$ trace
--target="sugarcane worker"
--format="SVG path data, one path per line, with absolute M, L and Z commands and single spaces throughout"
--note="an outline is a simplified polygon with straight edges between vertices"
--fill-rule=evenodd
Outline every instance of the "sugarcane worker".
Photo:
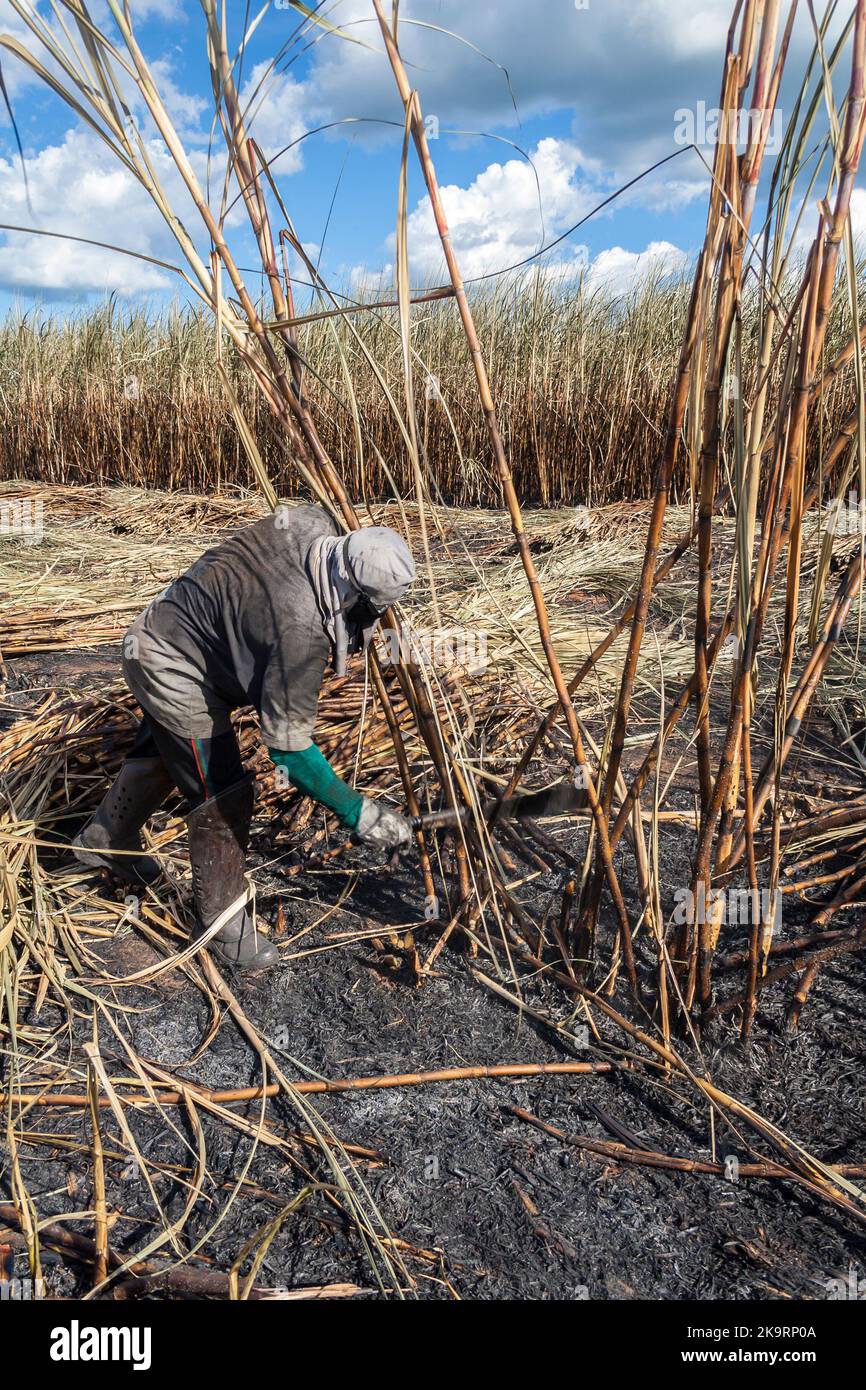
M 390 851 L 411 842 L 410 823 L 390 805 L 361 795 L 335 773 L 313 740 L 318 699 L 329 657 L 337 676 L 345 674 L 348 656 L 366 649 L 385 609 L 401 599 L 416 574 L 406 541 L 388 527 L 367 527 L 342 536 L 328 513 L 316 506 L 282 507 L 209 551 L 146 608 L 130 627 L 123 644 L 123 676 L 144 713 L 130 752 L 92 820 L 73 841 L 77 859 L 140 885 L 154 882 L 161 872 L 155 859 L 143 853 L 141 828 L 175 786 L 186 798 L 196 938 L 245 894 L 244 869 L 254 802 L 254 779 L 244 771 L 230 713 L 240 707 L 255 706 L 269 754 L 295 787 L 331 809 L 362 844 Z M 264 970 L 278 961 L 277 948 L 256 930 L 251 912 L 243 905 L 208 942 L 226 963 L 245 970 Z

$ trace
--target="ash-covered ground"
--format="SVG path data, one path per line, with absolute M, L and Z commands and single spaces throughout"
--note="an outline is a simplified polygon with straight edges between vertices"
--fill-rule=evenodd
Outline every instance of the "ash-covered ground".
M 588 1153 L 515 1117 L 514 1105 L 569 1134 L 630 1143 L 673 1157 L 750 1161 L 755 1136 L 715 1120 L 693 1087 L 634 1072 L 451 1082 L 311 1098 L 341 1140 L 376 1151 L 357 1166 L 395 1238 L 420 1298 L 527 1299 L 824 1299 L 838 1295 L 839 1280 L 866 1279 L 866 1227 L 791 1182 L 656 1170 Z M 276 923 L 281 900 L 285 963 L 265 978 L 225 977 L 291 1079 L 382 1075 L 464 1066 L 611 1056 L 577 1048 L 479 984 L 470 971 L 490 964 L 447 948 L 420 989 L 388 933 L 410 928 L 425 954 L 442 927 L 424 923 L 420 878 L 411 862 L 396 871 L 370 866 L 358 852 L 334 870 L 283 878 L 268 862 L 268 827 L 256 824 L 252 855 L 262 918 Z M 691 1064 L 827 1163 L 866 1163 L 864 1053 L 866 1006 L 863 957 L 852 953 L 822 970 L 796 1034 L 783 1028 L 792 981 L 763 995 L 750 1044 L 740 1044 L 736 1017 L 717 1023 L 704 1039 L 702 1055 L 678 1038 Z M 262 1080 L 255 1054 L 226 1013 L 217 1022 L 204 993 L 176 971 L 152 985 L 105 992 L 137 1054 L 212 1090 L 254 1085 Z M 247 1242 L 298 1194 L 303 1177 L 281 1154 L 260 1143 L 245 1172 L 253 1141 L 199 1109 L 206 1139 L 208 1177 L 182 1235 L 186 1251 L 229 1209 L 201 1251 L 221 1270 L 229 1269 Z M 323 1190 L 288 1218 L 268 1248 L 257 1283 L 287 1288 L 350 1282 L 379 1296 L 355 1230 Z M 89 1121 L 82 1110 L 45 1109 L 17 1154 L 22 1177 L 41 1218 L 89 1210 L 93 1200 Z M 152 1194 L 135 1167 L 111 1113 L 103 1112 L 111 1247 L 124 1255 L 141 1249 L 159 1228 Z M 183 1211 L 194 1159 L 194 1135 L 182 1106 L 161 1117 L 152 1110 L 127 1112 L 137 1143 L 152 1168 L 159 1199 L 170 1218 Z M 91 685 L 113 669 L 109 654 L 33 659 L 13 663 L 4 721 L 34 705 L 40 686 Z M 125 927 L 98 947 L 108 972 L 123 976 L 159 958 L 134 927 Z M 572 1005 L 557 984 L 522 974 L 525 1005 L 571 1027 Z M 59 1046 L 73 1055 L 90 1033 L 91 1011 L 83 1002 L 72 1025 L 49 993 L 41 1005 L 40 1026 L 56 1014 Z M 47 1251 L 44 1273 L 50 1293 L 78 1297 L 93 1281 L 89 1270 Z M 670 884 L 685 881 L 691 840 L 674 825 L 663 834 L 662 864 Z M 561 895 L 562 875 L 541 875 L 523 890 L 523 900 L 542 908 L 551 894 Z M 267 1109 L 274 1130 L 291 1135 L 301 1127 L 288 1102 L 278 1098 Z M 321 1182 L 330 1179 L 317 1151 L 299 1142 L 296 1157 Z M 103 1029 L 102 1050 L 110 1073 L 128 1071 L 121 1049 Z M 232 1108 L 255 1125 L 262 1105 L 246 1101 Z M 2 1200 L 10 1200 L 10 1153 L 2 1162 Z M 69 1227 L 92 1235 L 92 1221 L 82 1217 Z M 351 937 L 381 927 L 380 943 Z M 607 1040 L 625 1041 L 605 1024 Z M 625 991 L 613 1002 L 627 1010 Z

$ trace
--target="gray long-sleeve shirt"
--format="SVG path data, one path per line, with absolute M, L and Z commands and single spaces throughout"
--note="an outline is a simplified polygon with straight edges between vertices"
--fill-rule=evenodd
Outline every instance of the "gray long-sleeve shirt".
M 143 709 L 175 734 L 191 738 L 211 737 L 229 730 L 231 709 L 251 704 L 259 711 L 262 736 L 268 747 L 300 752 L 311 743 L 318 699 L 330 647 L 307 568 L 308 551 L 320 536 L 339 534 L 333 520 L 319 506 L 283 507 L 204 554 L 135 620 L 123 641 L 124 678 Z

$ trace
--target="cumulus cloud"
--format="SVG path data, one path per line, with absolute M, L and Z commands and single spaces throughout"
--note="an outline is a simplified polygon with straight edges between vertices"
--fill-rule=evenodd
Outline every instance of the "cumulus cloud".
M 673 147 L 676 110 L 703 102 L 717 104 L 725 39 L 732 12 L 732 0 L 591 0 L 544 0 L 543 4 L 527 5 L 525 0 L 497 0 L 497 4 L 466 4 L 464 0 L 406 0 L 401 7 L 400 42 L 413 84 L 418 88 L 425 111 L 438 117 L 442 126 L 487 130 L 514 124 L 513 92 L 521 119 L 573 110 L 575 139 L 619 173 L 629 175 Z M 368 0 L 340 0 L 328 9 L 328 18 L 375 51 L 330 35 L 316 47 L 309 91 L 338 118 L 355 115 L 402 120 L 402 111 Z M 795 74 L 814 41 L 809 17 L 803 6 L 794 28 L 789 65 Z M 684 169 L 692 156 L 682 156 Z
M 596 162 L 586 158 L 574 143 L 549 137 L 541 140 L 531 155 L 531 163 L 519 158 L 490 164 L 466 187 L 454 184 L 444 186 L 441 191 L 453 242 L 466 279 L 513 265 L 536 253 L 542 244 L 578 220 L 598 201 L 602 171 Z M 425 194 L 409 216 L 408 231 L 413 274 L 420 279 L 441 279 L 445 268 L 430 203 Z M 556 248 L 560 263 L 577 255 L 569 246 Z
M 61 143 L 46 147 L 28 161 L 27 169 L 32 211 L 28 208 L 20 163 L 0 159 L 0 202 L 8 222 L 98 240 L 177 263 L 179 253 L 165 223 L 145 191 L 93 135 L 70 130 Z M 171 273 L 128 256 L 54 237 L 8 233 L 0 250 L 0 283 L 24 291 L 42 290 L 59 297 L 111 290 L 125 296 L 177 287 Z M 189 206 L 167 154 L 157 141 L 150 147 L 151 158 L 183 216 Z
M 602 198 L 607 190 L 603 171 L 572 142 L 547 137 L 531 153 L 531 164 L 518 158 L 489 165 L 466 188 L 452 183 L 440 189 L 453 242 L 463 276 L 468 280 L 520 264 L 569 227 Z M 645 280 L 680 274 L 689 266 L 690 254 L 668 241 L 658 240 L 636 253 L 615 245 L 592 258 L 585 245 L 567 241 L 552 248 L 550 255 L 532 263 L 549 279 L 565 281 L 584 274 L 588 288 L 614 296 L 624 294 Z M 409 216 L 408 233 L 412 278 L 415 283 L 438 283 L 447 278 L 440 242 L 429 200 L 424 194 Z M 357 293 L 362 294 L 393 288 L 394 266 L 390 260 L 377 268 L 356 264 L 346 276 Z M 393 250 L 393 235 L 386 244 Z
M 38 81 L 23 62 L 11 56 L 7 49 L 0 47 L 0 62 L 7 94 L 13 99 L 29 84 Z M 0 0 L 0 33 L 25 47 L 29 47 L 29 31 L 7 0 Z M 4 103 L 0 103 L 0 127 L 8 123 L 8 114 Z
M 630 31 L 641 41 L 656 47 L 660 40 L 669 45 L 672 52 L 679 58 L 712 57 L 717 61 L 724 48 L 732 7 L 728 0 L 705 0 L 701 3 L 684 6 L 681 0 L 629 0 L 623 16 L 626 32 Z
M 522 121 L 567 112 L 572 122 L 571 138 L 540 140 L 533 153 L 542 193 L 531 168 L 517 157 L 491 163 L 466 186 L 446 185 L 443 195 L 466 277 L 520 261 L 591 208 L 594 203 L 674 147 L 676 112 L 701 100 L 716 103 L 722 48 L 732 6 L 727 0 L 589 0 L 546 0 L 543 6 L 527 6 L 524 0 L 497 0 L 497 5 L 466 5 L 465 0 L 405 0 L 400 11 L 400 43 L 427 114 L 437 117 L 442 130 L 514 130 L 513 92 Z M 303 168 L 306 145 L 294 144 L 309 126 L 350 117 L 378 117 L 402 126 L 402 110 L 368 0 L 332 0 L 327 17 L 363 43 L 317 33 L 305 67 L 273 74 L 261 63 L 246 75 L 242 96 L 248 102 L 264 76 L 264 84 L 252 102 L 252 131 L 269 157 L 292 144 L 277 166 L 278 175 L 290 175 Z M 92 140 L 76 148 L 70 138 L 39 152 L 31 164 L 44 219 L 52 218 L 59 188 L 76 209 L 79 230 L 123 242 L 132 228 L 142 249 L 168 245 L 146 197 Z M 693 153 L 686 153 L 618 201 L 672 215 L 706 195 L 707 175 Z M 185 139 L 201 151 L 209 131 L 209 102 L 182 89 L 168 54 L 155 60 L 156 73 Z M 37 269 L 50 278 L 31 282 L 55 289 L 68 283 L 60 255 L 42 247 L 22 258 L 18 242 L 0 248 L 0 274 L 19 286 Z M 441 279 L 441 257 L 429 207 L 421 200 L 411 214 L 410 237 L 416 275 Z M 82 250 L 78 267 L 87 273 L 85 287 L 151 288 L 161 273 L 143 266 L 121 275 L 114 259 L 100 255 L 94 264 Z M 136 0 L 136 18 L 175 16 L 192 24 L 199 21 L 179 0 Z M 555 251 L 557 272 L 587 264 L 586 252 L 568 243 Z M 801 15 L 795 32 L 790 65 L 794 72 L 811 37 L 808 18 Z M 13 162 L 0 168 L 2 187 L 21 203 Z M 270 22 L 284 15 L 287 41 L 299 22 L 297 12 L 274 9 Z M 16 22 L 7 0 L 0 0 L 0 28 Z M 7 82 L 21 80 L 22 67 L 3 63 Z M 353 138 L 364 140 L 375 126 L 353 126 Z M 617 274 L 628 277 L 630 263 L 621 260 Z M 400 139 L 391 126 L 379 128 L 392 140 Z M 634 254 L 612 247 L 609 258 Z M 84 186 L 91 192 L 90 204 L 78 196 Z M 93 216 L 102 198 L 104 220 Z M 93 0 L 101 15 L 105 0 Z
M 270 62 L 263 61 L 255 66 L 241 89 L 241 100 L 248 130 L 269 160 L 290 145 L 274 166 L 274 173 L 284 176 L 297 172 L 303 165 L 303 144 L 294 144 L 315 121 L 319 113 L 308 89 L 291 74 L 272 72 Z
M 607 192 L 603 171 L 571 142 L 548 137 L 531 152 L 531 164 L 518 158 L 489 165 L 468 186 L 446 185 L 441 190 L 452 239 L 462 272 L 467 280 L 518 265 L 574 223 Z M 548 279 L 563 281 L 584 274 L 588 288 L 614 296 L 624 294 L 645 280 L 681 274 L 689 265 L 691 255 L 668 241 L 657 240 L 638 253 L 616 245 L 591 258 L 585 244 L 560 243 L 545 257 L 534 263 Z M 409 216 L 408 231 L 412 277 L 415 283 L 440 282 L 447 278 L 439 238 L 427 195 L 423 196 Z M 367 293 L 393 287 L 394 266 L 390 261 L 377 269 L 356 265 L 347 276 L 357 292 Z
M 34 151 L 26 148 L 26 182 L 12 140 L 6 142 L 7 159 L 0 158 L 0 203 L 7 223 L 109 243 L 176 264 L 182 261 L 180 250 L 159 212 L 144 189 L 91 131 L 79 127 Z M 0 286 L 25 293 L 42 292 L 54 298 L 112 291 L 124 296 L 179 289 L 181 282 L 169 272 L 136 258 L 56 236 L 11 232 L 0 235 Z M 250 71 L 241 93 L 249 128 L 268 158 L 303 134 L 315 108 L 311 96 L 291 74 L 274 74 L 264 61 Z M 204 189 L 208 179 L 207 146 L 211 138 L 210 99 L 186 89 L 177 76 L 177 48 L 173 47 L 149 61 L 154 78 Z M 149 153 L 173 207 L 195 236 L 200 224 L 181 179 L 151 120 L 139 90 L 127 77 L 118 73 L 126 102 L 148 144 Z M 38 44 L 16 20 L 6 0 L 0 0 L 0 25 L 51 66 Z M 16 95 L 33 82 L 25 65 L 6 56 L 2 67 L 8 89 Z M 138 0 L 135 19 L 177 16 L 174 0 Z M 215 131 L 216 162 L 210 169 L 211 196 L 221 196 L 222 132 Z M 303 166 L 301 145 L 281 157 L 276 167 L 280 175 L 292 174 Z M 238 201 L 227 217 L 228 225 L 247 224 L 244 209 Z
M 210 105 L 205 99 L 196 94 L 185 91 L 177 81 L 173 62 L 169 55 L 164 55 L 149 63 L 161 96 L 179 135 L 185 140 L 200 141 L 208 136 Z M 139 121 L 145 117 L 145 109 L 136 88 L 129 95 L 132 110 L 136 111 Z
M 168 20 L 174 20 L 180 18 L 183 13 L 183 0 L 135 0 L 134 20 L 137 25 L 148 19 L 157 18 Z M 107 6 L 98 5 L 96 11 L 104 8 L 107 12 Z
M 365 301 L 384 292 L 393 291 L 395 268 L 392 262 L 388 262 L 375 269 L 363 264 L 351 266 L 344 277 L 353 295 Z
M 608 295 L 617 296 L 625 294 L 645 282 L 683 274 L 689 266 L 690 260 L 689 254 L 667 241 L 657 241 L 649 244 L 643 252 L 637 253 L 627 251 L 618 246 L 606 249 L 597 255 L 590 265 L 587 276 L 587 287 L 591 290 L 597 289 Z
M 143 187 L 90 130 L 75 127 L 56 142 L 26 152 L 26 185 L 19 157 L 8 141 L 9 158 L 0 160 L 0 205 L 8 223 L 110 244 L 180 265 L 184 256 L 158 210 Z M 151 292 L 179 291 L 182 282 L 169 271 L 132 257 L 59 236 L 10 232 L 0 235 L 0 285 L 10 290 L 62 298 L 109 292 L 129 297 Z M 186 90 L 177 80 L 173 54 L 165 53 L 149 64 L 203 190 L 207 185 L 209 171 L 212 194 L 219 198 L 223 183 L 208 166 L 207 142 L 210 138 L 209 100 Z M 151 121 L 138 88 L 122 78 L 125 98 L 147 143 L 150 158 L 172 206 L 195 237 L 201 222 L 175 165 Z M 254 104 L 259 118 L 253 129 L 268 154 L 300 133 L 305 127 L 298 114 L 297 84 L 289 77 L 279 77 L 259 90 Z M 225 219 L 229 226 L 246 225 L 246 213 L 239 201 Z M 150 11 L 163 16 L 176 12 L 169 2 L 151 4 Z M 258 90 L 260 71 L 251 73 L 245 97 Z M 300 167 L 300 155 L 282 162 L 284 173 Z M 219 162 L 221 132 L 215 134 Z M 11 71 L 27 71 L 18 62 Z M 4 62 L 4 77 L 11 66 Z
M 64 82 L 67 77 L 48 52 L 36 39 L 28 26 L 7 0 L 0 0 L 0 34 L 13 39 L 23 47 L 38 57 L 39 62 Z M 4 48 L 0 48 L 0 61 L 8 94 L 13 98 L 26 88 L 38 86 L 42 80 L 23 62 Z M 136 0 L 134 18 L 136 27 L 151 19 L 176 22 L 183 19 L 183 0 Z M 116 31 L 109 6 L 102 0 L 97 0 L 87 7 L 92 21 L 107 32 L 114 35 Z M 62 46 L 66 42 L 63 28 L 47 6 L 34 3 L 33 8 L 39 15 L 43 27 L 51 33 Z M 9 120 L 4 104 L 0 102 L 0 126 Z M 75 25 L 67 14 L 66 20 L 74 33 Z M 132 87 L 125 87 L 126 96 L 131 96 Z
M 810 252 L 817 232 L 819 219 L 817 204 L 814 197 L 804 211 L 793 242 L 793 257 L 795 261 L 802 263 Z M 855 240 L 857 254 L 862 255 L 866 249 L 866 189 L 856 187 L 852 193 L 850 208 L 851 229 Z M 831 197 L 831 207 L 834 201 Z
M 466 5 L 464 0 L 413 0 L 401 8 L 400 43 L 426 107 L 444 121 L 475 116 L 487 122 L 513 121 L 513 106 L 503 69 L 507 69 L 521 115 L 530 116 L 561 108 L 603 109 L 615 119 L 633 112 L 639 122 L 646 95 L 658 96 L 670 111 L 672 65 L 681 91 L 697 76 L 699 92 L 710 73 L 716 89 L 723 42 L 731 11 L 731 0 L 704 0 L 683 13 L 682 0 L 607 0 L 580 5 L 573 0 L 550 0 L 542 7 L 528 7 L 523 0 L 498 0 L 497 5 Z M 397 102 L 389 66 L 380 59 L 381 40 L 367 0 L 340 0 L 328 10 L 329 18 L 368 47 L 334 38 L 324 41 L 318 50 L 312 80 L 321 98 L 339 114 L 393 115 Z
M 855 239 L 859 241 L 866 239 L 866 189 L 858 188 L 853 191 L 851 203 L 851 219 L 852 229 Z
M 148 60 L 161 97 L 182 140 L 196 144 L 208 139 L 210 103 L 204 97 L 184 89 L 177 77 L 177 47 Z M 46 92 L 44 81 L 17 54 L 0 47 L 0 63 L 11 106 L 25 145 L 29 144 L 31 126 L 26 119 L 29 112 L 27 99 Z M 7 0 L 0 0 L 0 34 L 11 37 L 34 57 L 58 83 L 79 99 L 74 82 L 11 9 Z M 141 131 L 149 138 L 157 133 L 140 90 L 129 74 L 115 64 L 114 75 L 122 100 Z M 56 19 L 43 17 L 46 28 L 53 34 L 59 47 L 64 48 L 68 42 Z M 151 3 L 149 12 L 164 18 L 176 16 L 176 5 L 167 0 L 165 4 Z M 106 21 L 106 27 L 111 33 L 110 14 L 97 4 L 94 22 Z M 0 102 L 0 128 L 10 125 L 5 103 Z M 58 96 L 56 107 L 74 120 L 70 109 Z M 136 20 L 141 21 L 145 17 L 140 2 L 136 7 Z

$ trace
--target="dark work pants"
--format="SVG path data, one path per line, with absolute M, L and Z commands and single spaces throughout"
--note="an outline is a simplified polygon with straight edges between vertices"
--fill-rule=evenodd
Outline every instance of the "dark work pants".
M 174 734 L 145 712 L 127 760 L 161 757 L 178 790 L 188 799 L 190 810 L 238 783 L 245 775 L 237 739 L 233 730 L 212 738 L 191 739 Z

